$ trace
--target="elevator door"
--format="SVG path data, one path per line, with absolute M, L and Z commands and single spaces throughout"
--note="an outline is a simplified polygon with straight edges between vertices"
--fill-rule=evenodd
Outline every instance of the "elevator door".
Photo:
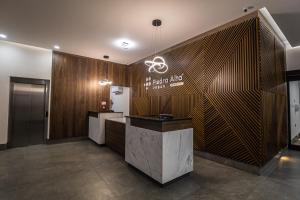
M 12 83 L 12 88 L 11 92 L 12 104 L 11 114 L 12 114 L 10 146 L 13 147 L 18 147 L 39 144 L 44 143 L 45 119 L 45 101 L 46 89 L 45 85 L 32 84 L 16 83 Z

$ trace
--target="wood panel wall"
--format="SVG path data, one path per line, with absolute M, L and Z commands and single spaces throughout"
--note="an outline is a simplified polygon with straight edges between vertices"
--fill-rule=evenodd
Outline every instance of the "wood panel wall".
M 260 54 L 260 63 L 262 86 L 262 99 L 263 119 L 262 123 L 263 127 L 263 161 L 266 162 L 275 156 L 279 150 L 287 146 L 288 129 L 287 118 L 287 89 L 285 73 L 286 69 L 285 48 L 281 41 L 274 35 L 272 30 L 265 21 L 261 17 L 259 26 L 260 32 L 259 36 Z
M 124 86 L 129 86 L 128 68 L 127 66 L 110 62 L 63 53 L 58 52 L 54 52 L 53 55 L 51 92 L 51 104 L 50 127 L 50 140 L 63 139 L 87 136 L 88 134 L 88 124 L 87 117 L 88 111 L 99 111 L 101 101 L 105 101 L 109 102 L 110 96 L 109 87 L 98 85 L 98 81 L 107 77 L 108 79 L 113 81 L 113 85 Z
M 162 113 L 170 113 L 178 117 L 192 117 L 194 130 L 194 148 L 238 161 L 257 166 L 262 166 L 269 160 L 286 144 L 287 137 L 285 108 L 286 104 L 286 88 L 283 73 L 285 66 L 283 46 L 275 37 L 273 32 L 265 30 L 261 19 L 255 13 L 255 16 L 247 17 L 226 25 L 218 29 L 205 34 L 165 51 L 161 53 L 169 66 L 169 71 L 162 76 L 166 77 L 175 74 L 184 74 L 184 86 L 155 90 L 150 87 L 147 91 L 144 85 L 146 77 L 150 76 L 144 64 L 144 60 L 130 65 L 131 77 L 130 83 L 132 88 L 130 113 L 134 115 L 150 115 Z M 156 79 L 161 75 L 150 74 Z

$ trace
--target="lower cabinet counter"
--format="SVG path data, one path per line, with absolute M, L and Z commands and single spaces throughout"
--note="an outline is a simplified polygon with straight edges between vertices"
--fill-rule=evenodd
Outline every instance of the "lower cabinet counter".
M 105 122 L 105 131 L 106 145 L 110 148 L 124 157 L 125 157 L 125 118 L 110 118 L 112 119 L 107 119 Z

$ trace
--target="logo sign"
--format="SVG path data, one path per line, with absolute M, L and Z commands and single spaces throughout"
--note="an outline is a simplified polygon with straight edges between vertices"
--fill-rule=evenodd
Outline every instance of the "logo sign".
M 163 74 L 167 72 L 168 70 L 168 66 L 165 61 L 163 57 L 159 56 L 157 56 L 151 61 L 145 61 L 145 64 L 149 67 L 148 72 L 150 73 L 154 72 L 159 74 Z
M 184 84 L 184 74 L 177 75 L 175 74 L 173 75 L 168 76 L 170 77 L 166 77 L 154 78 L 150 76 L 148 78 L 147 76 L 144 85 L 144 87 L 147 89 L 145 90 L 152 89 L 154 90 L 166 88 L 170 87 L 170 88 L 174 87 L 183 86 Z

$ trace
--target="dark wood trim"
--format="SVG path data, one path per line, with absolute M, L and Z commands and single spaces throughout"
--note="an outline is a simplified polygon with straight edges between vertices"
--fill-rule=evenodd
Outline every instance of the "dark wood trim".
M 10 77 L 10 85 L 9 92 L 10 90 L 9 98 L 9 102 L 8 131 L 7 133 L 8 137 L 7 147 L 10 147 L 11 145 L 12 124 L 13 114 L 12 116 L 13 104 L 13 83 L 33 84 L 38 85 L 44 85 L 45 87 L 45 105 L 44 124 L 44 143 L 48 142 L 47 141 L 48 132 L 48 128 L 49 108 L 49 96 L 50 80 L 42 79 L 29 78 L 21 77 Z
M 139 119 L 135 118 L 131 118 L 130 120 L 131 126 L 133 126 L 146 129 L 157 131 L 161 132 L 162 130 L 162 122 L 158 121 L 151 120 Z
M 180 130 L 184 129 L 193 128 L 192 120 L 190 119 L 186 119 L 178 120 L 172 121 L 174 120 L 168 121 L 150 120 L 140 118 L 131 118 L 131 125 L 133 126 L 142 128 L 156 131 L 161 132 L 166 132 Z
M 187 119 L 187 120 L 171 121 L 163 122 L 162 125 L 162 132 L 164 132 L 180 130 L 186 129 L 193 128 L 192 119 Z
M 193 119 L 189 117 L 177 118 L 179 117 L 174 118 L 174 117 L 169 118 L 165 118 L 158 116 L 160 115 L 145 116 L 132 115 L 128 116 L 125 116 L 125 117 L 133 119 L 139 119 L 152 121 L 159 122 L 163 122 L 178 121 L 187 120 L 191 120 Z

